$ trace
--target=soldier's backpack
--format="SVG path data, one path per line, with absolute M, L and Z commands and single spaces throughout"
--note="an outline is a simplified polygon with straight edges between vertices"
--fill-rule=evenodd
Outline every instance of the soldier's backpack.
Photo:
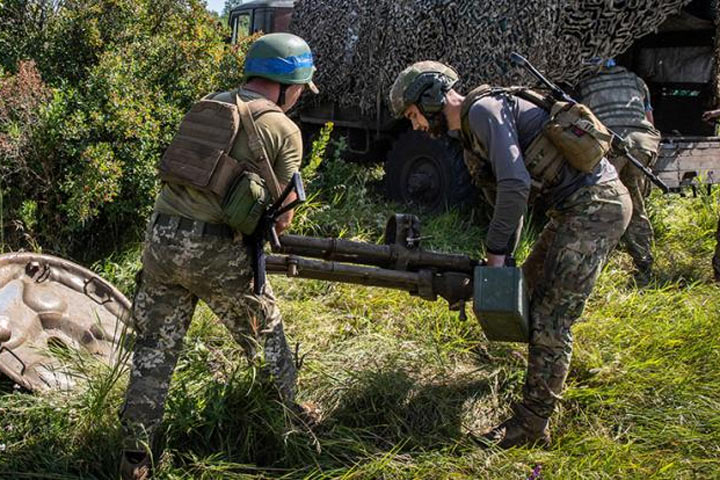
M 535 138 L 524 153 L 524 159 L 530 174 L 544 185 L 552 184 L 564 161 L 581 172 L 591 172 L 611 148 L 612 136 L 607 129 L 585 105 L 557 101 L 552 97 L 524 87 L 494 88 L 484 84 L 470 92 L 463 103 L 462 126 L 464 141 L 478 155 L 487 158 L 487 151 L 471 134 L 467 120 L 469 109 L 478 100 L 489 95 L 502 94 L 513 95 L 528 101 L 544 109 L 551 115 L 544 127 L 542 133 Z
M 225 223 L 244 234 L 250 234 L 254 231 L 261 216 L 270 203 L 280 196 L 280 187 L 257 131 L 254 120 L 262 114 L 273 111 L 282 112 L 274 103 L 261 99 L 245 102 L 235 93 L 235 104 L 212 100 L 212 94 L 195 103 L 183 119 L 176 134 L 159 163 L 160 178 L 164 181 L 189 187 L 216 195 L 220 199 L 224 214 Z M 252 162 L 238 161 L 229 154 L 241 129 L 247 133 L 250 150 L 254 158 Z

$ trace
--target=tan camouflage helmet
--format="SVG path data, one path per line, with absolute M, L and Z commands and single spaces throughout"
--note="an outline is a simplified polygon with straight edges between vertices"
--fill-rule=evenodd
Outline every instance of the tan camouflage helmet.
M 422 61 L 413 64 L 401 72 L 396 78 L 390 90 L 389 99 L 392 112 L 397 118 L 402 117 L 406 109 L 413 104 L 417 104 L 424 114 L 433 114 L 442 110 L 445 95 L 459 79 L 457 72 L 452 68 L 439 62 L 433 61 Z

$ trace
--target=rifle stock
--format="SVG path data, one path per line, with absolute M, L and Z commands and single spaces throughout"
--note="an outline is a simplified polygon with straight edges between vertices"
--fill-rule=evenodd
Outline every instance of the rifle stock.
M 266 281 L 267 261 L 264 249 L 264 244 L 268 239 L 274 248 L 281 246 L 274 226 L 281 216 L 306 200 L 303 182 L 300 174 L 296 172 L 277 200 L 264 213 L 252 235 L 248 236 L 246 240 L 253 270 L 253 290 L 256 295 L 262 294 Z M 296 197 L 293 201 L 287 202 L 292 192 L 296 192 Z

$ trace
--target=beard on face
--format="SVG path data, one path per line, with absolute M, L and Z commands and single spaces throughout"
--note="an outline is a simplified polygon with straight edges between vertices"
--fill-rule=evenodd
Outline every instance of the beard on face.
M 428 133 L 432 138 L 436 138 L 447 134 L 448 130 L 448 125 L 447 120 L 445 116 L 441 111 L 428 118 L 429 126 Z

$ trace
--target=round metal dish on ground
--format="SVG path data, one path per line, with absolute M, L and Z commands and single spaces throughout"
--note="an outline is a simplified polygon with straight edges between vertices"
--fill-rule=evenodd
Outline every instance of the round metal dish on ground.
M 76 385 L 78 374 L 68 363 L 69 357 L 81 362 L 91 356 L 109 364 L 117 362 L 122 352 L 121 346 L 129 322 L 130 302 L 113 286 L 92 272 L 72 262 L 48 255 L 25 253 L 0 254 L 0 370 L 20 385 L 30 390 L 71 389 Z

